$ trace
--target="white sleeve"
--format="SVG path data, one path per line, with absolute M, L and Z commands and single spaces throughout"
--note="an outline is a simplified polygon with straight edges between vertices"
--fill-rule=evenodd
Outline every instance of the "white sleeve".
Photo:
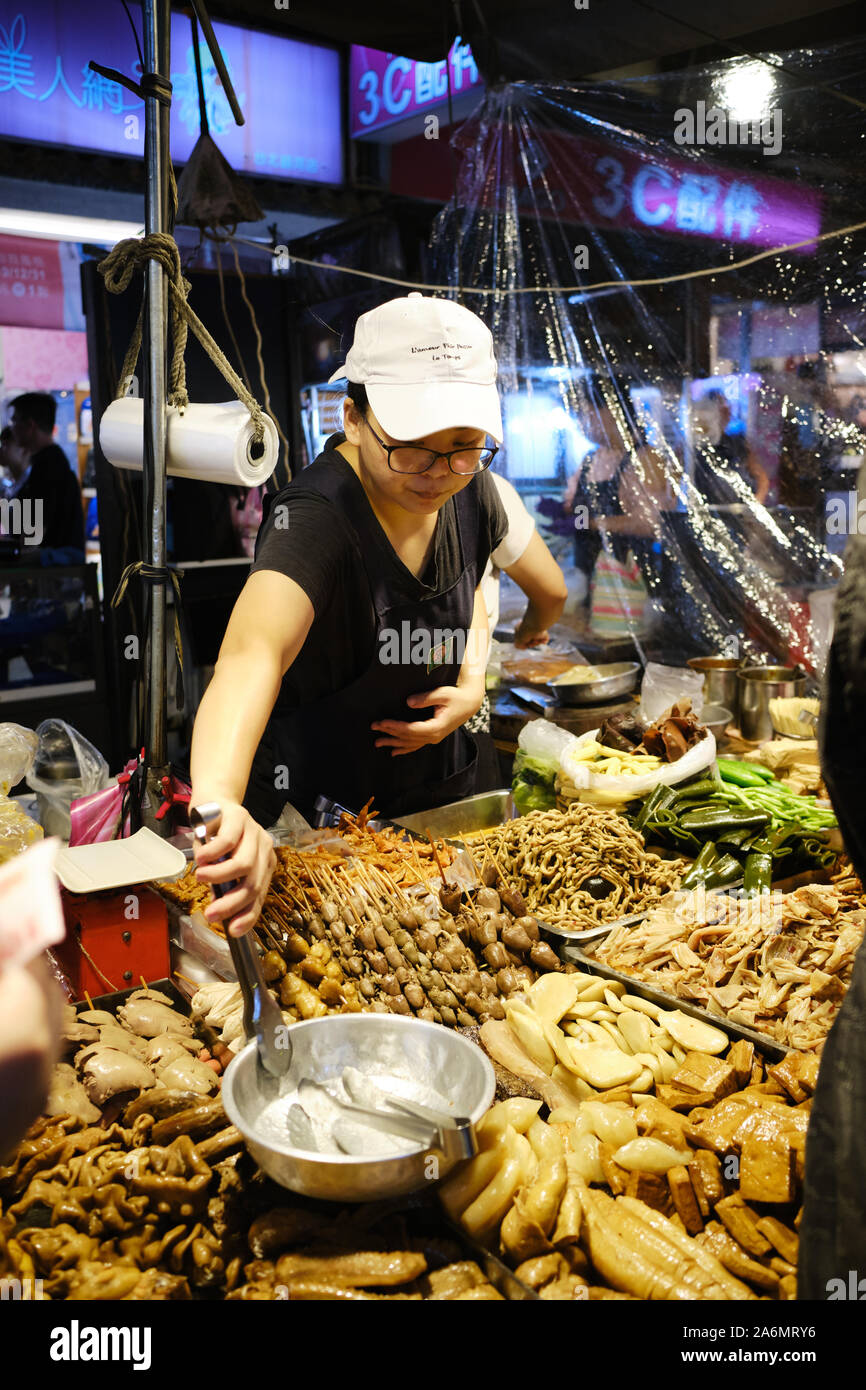
M 535 522 L 513 485 L 500 475 L 491 474 L 507 517 L 508 525 L 507 532 L 500 543 L 492 553 L 491 559 L 496 569 L 506 570 L 520 559 L 530 542 L 535 526 Z

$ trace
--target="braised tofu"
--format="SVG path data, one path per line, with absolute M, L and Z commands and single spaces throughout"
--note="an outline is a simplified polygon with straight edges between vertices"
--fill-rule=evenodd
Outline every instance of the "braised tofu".
M 758 1215 L 745 1204 L 741 1183 L 740 1193 L 725 1197 L 716 1204 L 715 1212 L 731 1236 L 750 1256 L 759 1257 L 769 1254 L 772 1248 L 769 1242 L 757 1228 Z
M 788 1137 L 783 1134 L 771 1137 L 750 1136 L 743 1142 L 740 1158 L 740 1174 L 739 1191 L 745 1201 L 786 1204 L 794 1199 L 796 1184 L 796 1156 Z
M 768 1070 L 768 1077 L 782 1087 L 796 1104 L 801 1103 L 814 1093 L 819 1067 L 819 1058 L 813 1054 L 792 1053 Z
M 799 1249 L 799 1236 L 782 1222 L 772 1216 L 764 1216 L 757 1222 L 757 1228 L 779 1253 L 781 1257 L 796 1267 Z
M 696 1107 L 712 1105 L 715 1099 L 710 1092 L 697 1092 L 671 1084 L 657 1084 L 656 1093 L 659 1100 L 666 1106 L 675 1111 L 690 1111 Z
M 731 1151 L 736 1147 L 734 1136 L 737 1130 L 750 1115 L 754 1113 L 754 1108 L 740 1101 L 737 1097 L 733 1096 L 722 1101 L 697 1123 L 692 1119 L 694 1143 L 701 1148 L 708 1148 L 721 1155 Z
M 648 1206 L 666 1215 L 672 1210 L 671 1195 L 664 1176 L 643 1172 L 629 1172 L 625 1195 L 641 1200 Z
M 709 1094 L 714 1104 L 737 1089 L 737 1078 L 734 1070 L 728 1061 L 717 1056 L 692 1051 L 687 1053 L 684 1062 L 671 1080 L 672 1086 L 698 1093 L 702 1097 Z M 701 1099 L 700 1104 L 705 1105 L 706 1101 Z
M 772 1296 L 777 1296 L 780 1286 L 780 1275 L 749 1257 L 737 1242 L 715 1221 L 708 1225 L 704 1234 L 699 1237 L 701 1244 L 710 1251 L 731 1274 L 754 1285 Z
M 647 1096 L 637 1107 L 635 1116 L 639 1134 L 651 1138 L 655 1138 L 678 1149 L 683 1149 L 689 1124 L 684 1117 L 653 1097 Z
M 688 1235 L 695 1235 L 703 1229 L 704 1221 L 688 1170 L 685 1166 L 678 1165 L 668 1170 L 666 1177 L 669 1190 L 677 1213 L 680 1217 Z
M 688 1171 L 702 1215 L 706 1218 L 714 1206 L 724 1195 L 724 1187 L 719 1159 L 715 1154 L 707 1150 L 698 1150 L 688 1165 Z
M 731 1047 L 726 1059 L 733 1069 L 739 1089 L 748 1086 L 752 1078 L 752 1071 L 755 1060 L 755 1049 L 753 1044 L 746 1040 L 740 1040 Z

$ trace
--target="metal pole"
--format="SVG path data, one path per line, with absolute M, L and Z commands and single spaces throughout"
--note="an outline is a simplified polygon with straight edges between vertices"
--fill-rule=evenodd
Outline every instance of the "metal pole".
M 166 562 L 166 368 L 167 289 L 161 265 L 150 260 L 146 272 L 147 311 L 145 318 L 146 389 L 144 412 L 144 456 L 150 496 L 150 515 L 145 518 L 147 559 L 152 566 L 163 567 Z M 144 815 L 145 822 L 157 831 L 168 823 L 154 821 L 160 777 L 165 773 L 167 760 L 166 725 L 166 587 L 156 584 L 151 591 L 148 757 L 148 794 Z M 163 118 L 161 102 L 149 94 L 145 101 L 146 144 L 145 227 L 148 235 L 166 231 L 165 184 L 168 120 Z M 163 36 L 168 30 L 168 0 L 143 0 L 143 42 L 145 70 L 168 77 L 168 71 L 159 65 L 165 55 Z

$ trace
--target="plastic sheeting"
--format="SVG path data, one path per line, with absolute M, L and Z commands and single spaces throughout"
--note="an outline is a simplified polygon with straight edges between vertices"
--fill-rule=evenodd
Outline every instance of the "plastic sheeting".
M 866 442 L 866 308 L 863 229 L 837 234 L 864 221 L 861 169 L 866 107 L 845 97 L 865 94 L 866 44 L 861 40 L 824 49 L 723 62 L 697 70 L 591 85 L 510 84 L 493 90 L 454 138 L 462 157 L 455 198 L 436 220 L 432 242 L 432 279 L 446 284 L 491 326 L 497 346 L 507 439 L 497 463 L 527 497 L 559 557 L 591 576 L 602 550 L 623 570 L 634 555 L 647 592 L 641 614 L 627 608 L 624 626 L 642 654 L 672 664 L 710 651 L 794 663 L 819 672 L 825 663 L 833 595 L 848 534 L 861 527 L 854 490 Z M 578 617 L 588 632 L 605 630 L 594 609 Z

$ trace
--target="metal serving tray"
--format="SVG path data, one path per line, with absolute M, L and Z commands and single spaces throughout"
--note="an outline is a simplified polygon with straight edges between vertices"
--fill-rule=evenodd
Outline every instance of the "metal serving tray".
M 734 1040 L 746 1040 L 775 1060 L 782 1060 L 791 1049 L 765 1034 L 736 1023 L 722 1015 L 717 1015 L 699 1005 L 658 989 L 633 976 L 616 970 L 588 956 L 577 946 L 563 944 L 558 953 L 565 962 L 577 965 L 583 972 L 623 984 L 630 993 L 668 1010 L 675 1009 L 725 1032 Z
M 516 813 L 510 789 L 506 788 L 472 796 L 429 811 L 419 812 L 402 818 L 396 824 L 412 832 L 424 836 L 428 832 L 439 838 L 458 839 L 463 835 L 492 828 L 516 817 Z

